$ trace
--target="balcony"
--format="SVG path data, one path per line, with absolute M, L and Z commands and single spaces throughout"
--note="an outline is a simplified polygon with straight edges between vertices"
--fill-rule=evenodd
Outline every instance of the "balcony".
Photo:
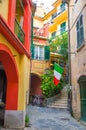
M 25 35 L 17 20 L 15 18 L 15 26 L 14 31 L 18 38 L 23 44 L 24 42 Z

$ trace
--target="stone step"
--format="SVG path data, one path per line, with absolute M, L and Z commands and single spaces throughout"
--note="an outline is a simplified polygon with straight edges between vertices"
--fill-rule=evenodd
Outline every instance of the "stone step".
M 53 103 L 50 105 L 64 105 L 64 106 L 68 104 L 66 103 Z
M 58 98 L 60 99 L 56 99 L 55 102 L 62 101 L 67 101 L 69 99 L 65 98 Z
M 67 106 L 57 106 L 51 105 L 47 105 L 47 107 L 60 109 L 67 109 Z
M 67 107 L 67 104 L 63 105 L 65 104 L 53 104 L 50 106 L 58 106 Z

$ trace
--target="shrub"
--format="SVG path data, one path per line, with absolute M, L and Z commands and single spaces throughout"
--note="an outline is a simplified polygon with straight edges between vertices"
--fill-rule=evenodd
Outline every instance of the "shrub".
M 42 75 L 42 83 L 41 88 L 43 92 L 43 94 L 45 97 L 46 98 L 51 97 L 59 93 L 61 92 L 59 91 L 61 91 L 63 87 L 64 81 L 65 80 L 61 79 L 59 84 L 58 85 L 58 86 L 55 85 L 53 81 L 54 76 L 53 71 L 49 70 L 48 69 L 47 73 Z

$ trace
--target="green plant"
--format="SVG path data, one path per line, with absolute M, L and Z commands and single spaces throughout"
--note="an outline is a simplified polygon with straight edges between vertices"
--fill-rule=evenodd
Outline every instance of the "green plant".
M 29 123 L 30 121 L 29 116 L 27 114 L 25 117 L 25 123 Z
M 64 82 L 63 83 L 63 79 L 61 79 L 59 84 L 58 85 L 58 86 L 55 85 L 53 81 L 54 76 L 53 71 L 49 70 L 48 71 L 47 73 L 42 75 L 42 83 L 41 87 L 43 94 L 45 97 L 46 98 L 51 97 L 59 93 L 60 93 L 61 89 L 62 90 Z
M 61 54 L 65 59 L 67 62 L 68 58 L 68 34 L 66 31 L 65 33 L 61 34 L 63 35 L 57 36 L 53 39 L 52 36 L 49 40 L 50 46 L 50 51 L 52 52 Z

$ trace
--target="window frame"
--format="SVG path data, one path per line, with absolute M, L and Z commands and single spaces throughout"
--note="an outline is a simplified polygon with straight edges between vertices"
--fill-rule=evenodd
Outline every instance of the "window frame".
M 83 45 L 84 41 L 84 30 L 83 19 L 83 15 L 80 15 L 80 16 L 76 23 L 76 27 L 77 39 L 77 48 L 79 48 Z
M 64 22 L 60 24 L 60 34 L 64 34 L 62 33 L 66 32 L 66 22 Z M 65 26 L 63 28 L 62 25 L 65 24 Z M 63 30 L 65 31 L 62 31 Z
M 44 46 L 36 45 L 35 44 L 34 53 L 34 59 L 40 60 L 44 60 Z M 40 53 L 40 49 L 42 49 L 42 52 Z M 40 55 L 41 54 L 42 54 L 41 58 Z

